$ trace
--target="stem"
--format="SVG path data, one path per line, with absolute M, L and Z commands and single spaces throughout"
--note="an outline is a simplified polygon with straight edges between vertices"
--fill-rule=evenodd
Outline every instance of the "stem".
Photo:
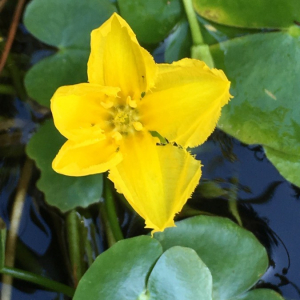
M 1 274 L 5 274 L 13 277 L 40 285 L 44 287 L 60 293 L 62 293 L 70 297 L 72 297 L 75 291 L 74 289 L 68 286 L 63 284 L 44 277 L 36 274 L 14 268 L 6 267 L 5 267 L 0 270 Z
M 105 230 L 108 246 L 110 247 L 116 243 L 116 240 L 113 233 L 111 228 L 110 223 L 107 216 L 106 207 L 104 203 L 105 202 L 100 202 L 99 205 L 100 216 Z
M 13 95 L 15 94 L 15 92 L 14 88 L 10 85 L 5 84 L 1 84 L 0 87 L 0 94 L 4 94 Z
M 7 1 L 8 0 L 0 0 L 0 12 L 1 12 L 5 5 Z
M 32 168 L 32 161 L 27 158 L 23 167 L 21 174 L 19 183 L 17 187 L 17 190 L 12 210 L 10 227 L 8 232 L 7 239 L 6 250 L 5 265 L 8 267 L 13 267 L 15 261 L 16 245 L 18 232 L 20 224 L 25 201 L 26 195 L 27 190 L 31 176 Z M 12 286 L 13 279 L 11 276 L 3 275 L 2 282 L 3 280 L 3 287 L 1 293 L 1 300 L 8 300 L 11 298 Z
M 91 265 L 93 262 L 94 261 L 93 256 L 93 250 L 91 244 L 91 243 L 88 238 L 86 238 L 85 243 L 85 249 L 87 257 L 88 262 L 88 266 L 92 266 Z
M 68 238 L 69 250 L 70 259 L 73 271 L 74 284 L 75 286 L 76 287 L 84 272 L 81 249 L 80 232 L 78 224 L 78 218 L 77 213 L 74 209 L 72 211 L 68 213 L 66 218 Z
M 193 44 L 191 48 L 191 57 L 197 59 L 204 61 L 208 66 L 208 67 L 213 68 L 214 66 L 214 62 L 208 45 L 204 43 L 204 42 L 196 14 L 193 7 L 192 0 L 182 0 L 184 5 L 189 24 L 192 36 Z
M 15 94 L 24 102 L 27 98 L 27 93 L 24 86 L 23 81 L 23 76 L 21 75 L 16 63 L 11 54 L 9 54 L 7 58 L 7 62 L 6 67 L 5 69 L 2 69 L 1 76 L 6 77 L 11 77 L 13 83 L 13 87 L 8 85 L 4 85 L 4 84 L 0 86 L 0 93 L 7 94 Z M 0 44 L 0 52 L 4 51 L 2 46 Z
M 17 67 L 15 62 L 12 58 L 10 54 L 7 59 L 7 64 L 6 66 L 9 71 L 17 94 L 19 98 L 23 101 L 25 101 L 27 98 L 27 94 L 25 88 L 24 89 L 23 79 L 18 68 Z
M 89 266 L 93 263 L 94 259 L 93 258 L 93 250 L 91 238 L 89 235 L 89 230 L 91 230 L 91 225 L 92 227 L 93 223 L 87 224 L 85 224 L 84 220 L 86 216 L 82 216 L 81 214 L 80 231 L 80 237 L 82 250 L 82 254 L 83 252 L 85 253 L 87 257 L 88 265 Z M 88 218 L 91 218 L 90 214 L 89 216 L 88 214 Z
M 106 210 L 111 229 L 114 235 L 116 241 L 118 241 L 124 239 L 119 223 L 119 222 L 116 211 L 114 199 L 112 190 L 113 188 L 112 184 L 107 177 L 104 180 L 104 185 L 105 185 L 104 189 L 105 201 Z
M 5 64 L 12 45 L 14 39 L 21 15 L 23 9 L 24 3 L 25 5 L 25 0 L 18 0 L 17 6 L 15 10 L 13 18 L 9 31 L 8 36 L 3 52 L 1 56 L 0 63 L 0 74 Z
M 185 10 L 188 20 L 190 27 L 194 46 L 199 45 L 203 45 L 204 43 L 202 35 L 195 12 L 193 7 L 192 0 L 182 0 L 184 5 Z

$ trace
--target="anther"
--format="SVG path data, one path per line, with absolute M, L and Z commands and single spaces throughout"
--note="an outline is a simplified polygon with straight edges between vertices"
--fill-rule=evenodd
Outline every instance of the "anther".
M 140 131 L 143 130 L 143 126 L 142 123 L 138 122 L 132 122 L 132 124 L 134 128 L 136 131 Z
M 111 107 L 115 104 L 111 101 L 103 102 L 103 100 L 101 103 L 102 107 L 103 107 L 106 109 L 112 108 Z
M 127 96 L 126 100 L 126 104 L 133 108 L 136 108 L 137 106 L 137 104 L 135 100 L 132 100 L 130 96 Z

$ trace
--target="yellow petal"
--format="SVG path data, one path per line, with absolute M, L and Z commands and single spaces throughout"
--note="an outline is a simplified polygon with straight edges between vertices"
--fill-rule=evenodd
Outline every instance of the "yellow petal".
M 100 138 L 79 143 L 68 140 L 62 147 L 52 163 L 52 168 L 58 173 L 70 176 L 82 176 L 105 172 L 110 168 L 118 164 L 122 160 L 122 156 L 111 139 L 106 139 L 104 135 Z
M 139 108 L 141 117 L 140 121 L 147 130 L 156 131 L 161 135 L 169 140 L 185 147 L 194 147 L 204 142 L 213 131 L 220 116 L 222 106 L 229 102 L 230 96 L 229 91 L 230 83 L 223 72 L 215 69 L 211 70 L 201 61 L 189 59 L 184 59 L 169 65 L 159 65 L 159 74 L 154 89 L 143 98 Z
M 119 148 L 123 155 L 123 159 L 121 163 L 110 169 L 109 178 L 114 182 L 115 186 L 119 193 L 123 193 L 130 204 L 140 216 L 144 218 L 146 223 L 146 228 L 151 228 L 155 231 L 162 231 L 167 227 L 175 226 L 174 221 L 174 215 L 180 211 L 198 183 L 201 173 L 200 166 L 200 162 L 195 160 L 187 151 L 178 148 L 170 144 L 163 146 L 156 145 L 156 139 L 152 137 L 149 133 L 143 132 L 124 138 Z
M 100 27 L 92 31 L 91 36 L 91 52 L 88 63 L 88 74 L 89 82 L 110 86 L 120 87 L 123 98 L 124 97 L 130 96 L 134 99 L 140 99 L 141 93 L 147 91 L 153 86 L 157 68 L 151 55 L 144 49 L 138 43 L 134 33 L 126 22 L 118 15 L 115 13 Z
M 93 84 L 83 83 L 70 86 L 65 86 L 61 87 L 56 91 L 51 100 L 51 108 L 55 125 L 62 135 L 71 140 L 83 140 L 96 137 L 100 135 L 105 131 L 110 130 L 109 120 L 111 117 L 106 109 L 100 104 L 111 97 L 116 97 L 119 90 L 118 88 L 106 87 Z

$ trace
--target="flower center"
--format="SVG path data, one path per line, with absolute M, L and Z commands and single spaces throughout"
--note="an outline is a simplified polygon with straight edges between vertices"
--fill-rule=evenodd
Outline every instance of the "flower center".
M 127 105 L 124 106 L 120 106 L 112 108 L 112 110 L 113 118 L 112 123 L 114 127 L 114 131 L 117 131 L 122 134 L 127 134 L 134 131 L 134 127 L 133 123 L 138 121 L 138 115 L 137 110 Z
M 113 102 L 101 104 L 109 111 L 110 116 L 109 123 L 112 128 L 112 136 L 116 141 L 120 141 L 123 137 L 129 134 L 133 134 L 137 131 L 143 130 L 143 125 L 139 121 L 139 114 L 136 108 L 137 106 L 136 101 L 132 100 L 131 101 L 131 97 L 127 97 L 125 105 L 113 105 Z

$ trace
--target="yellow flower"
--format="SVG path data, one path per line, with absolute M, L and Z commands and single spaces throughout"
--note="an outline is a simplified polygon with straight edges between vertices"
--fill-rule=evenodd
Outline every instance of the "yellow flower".
M 201 175 L 200 162 L 194 159 L 185 149 L 203 143 L 214 129 L 221 112 L 221 107 L 227 103 L 230 97 L 229 90 L 230 83 L 222 71 L 210 69 L 201 61 L 186 59 L 170 64 L 155 64 L 151 55 L 139 45 L 134 33 L 126 22 L 116 13 L 100 27 L 91 33 L 91 52 L 88 63 L 88 83 L 59 87 L 50 102 L 56 128 L 69 140 L 62 147 L 53 162 L 53 168 L 56 172 L 71 176 L 81 176 L 109 171 L 109 177 L 114 183 L 117 190 L 122 193 L 139 215 L 145 219 L 147 228 L 152 228 L 154 232 L 174 225 L 174 215 L 180 211 L 198 183 Z M 161 145 L 152 132 L 157 132 L 169 142 L 165 145 Z

